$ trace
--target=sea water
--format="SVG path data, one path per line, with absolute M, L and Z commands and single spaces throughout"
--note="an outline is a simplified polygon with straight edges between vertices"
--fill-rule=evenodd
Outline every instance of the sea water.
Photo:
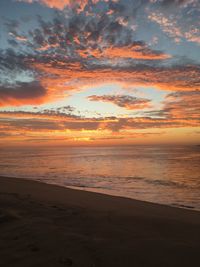
M 0 176 L 15 177 L 37 180 L 47 183 L 53 184 L 57 184 L 62 186 L 120 196 L 152 202 L 200 210 L 200 146 L 117 146 L 113 147 L 44 147 L 0 148 Z

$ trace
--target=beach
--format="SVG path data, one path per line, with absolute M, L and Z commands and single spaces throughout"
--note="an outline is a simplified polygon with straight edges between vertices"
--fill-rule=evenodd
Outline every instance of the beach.
M 199 254 L 200 248 L 200 212 L 177 208 L 119 197 L 84 191 L 65 188 L 57 185 L 51 185 L 25 179 L 0 177 L 0 266 L 7 267 L 73 266 L 94 267 L 139 266 L 199 266 L 200 262 Z
M 5 148 L 0 150 L 0 177 L 18 177 L 42 182 L 50 184 L 55 184 L 64 187 L 78 189 L 140 200 L 155 203 L 184 208 L 188 208 L 200 211 L 200 148 L 195 146 L 127 146 L 123 146 L 117 147 L 114 146 L 110 147 L 38 147 L 34 148 L 30 147 L 22 148 Z

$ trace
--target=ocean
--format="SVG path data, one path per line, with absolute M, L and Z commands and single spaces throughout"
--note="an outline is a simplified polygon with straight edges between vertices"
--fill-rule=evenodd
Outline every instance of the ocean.
M 200 210 L 200 146 L 117 146 L 113 147 L 41 147 L 9 148 L 1 148 L 0 153 L 0 176 L 16 177 L 36 180 L 51 184 L 55 184 L 67 187 L 125 197 L 173 206 L 191 209 Z

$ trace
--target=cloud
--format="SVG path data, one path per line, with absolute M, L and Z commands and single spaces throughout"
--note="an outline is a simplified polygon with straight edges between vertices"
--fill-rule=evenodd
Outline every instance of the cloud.
M 200 44 L 200 34 L 199 25 L 194 24 L 196 23 L 191 23 L 191 21 L 184 27 L 179 23 L 178 23 L 180 19 L 179 20 L 174 16 L 170 16 L 170 14 L 164 14 L 163 12 L 159 11 L 152 11 L 148 16 L 149 19 L 154 22 L 158 24 L 164 33 L 165 33 L 172 38 L 173 38 L 176 43 L 180 43 L 181 41 L 185 40 L 199 44 Z
M 21 49 L 31 51 L 27 54 L 14 54 L 14 56 L 4 53 L 4 59 L 6 65 L 9 61 L 11 66 L 7 67 L 7 72 L 13 72 L 12 66 L 16 64 L 16 69 L 21 70 L 29 70 L 40 83 L 46 90 L 46 101 L 58 100 L 86 87 L 91 86 L 97 83 L 99 84 L 111 82 L 144 86 L 153 86 L 162 90 L 185 91 L 199 90 L 200 86 L 200 68 L 198 64 L 189 64 L 176 62 L 175 58 L 170 58 L 170 55 L 162 51 L 150 48 L 144 41 L 136 40 L 135 30 L 133 30 L 129 24 L 128 10 L 132 10 L 134 6 L 127 8 L 124 2 L 105 2 L 105 10 L 114 10 L 114 14 L 110 15 L 104 12 L 100 17 L 96 15 L 94 6 L 91 2 L 89 12 L 86 8 L 82 15 L 71 8 L 66 19 L 65 14 L 57 14 L 57 17 L 50 21 L 45 21 L 39 16 L 38 21 L 39 27 L 31 30 L 26 34 L 19 32 L 15 28 L 15 31 L 11 37 L 17 42 Z M 22 36 L 28 41 L 19 41 L 17 36 Z M 127 19 L 127 23 L 120 22 L 119 18 Z
M 13 85 L 9 85 L 5 86 L 0 85 L 0 106 L 8 106 L 13 105 L 15 106 L 31 104 L 40 104 L 44 102 L 44 96 L 46 95 L 46 91 L 44 87 L 37 81 L 32 81 L 34 82 L 17 82 Z
M 42 4 L 46 6 L 51 8 L 55 8 L 61 10 L 62 10 L 67 6 L 73 6 L 73 4 L 75 1 L 69 0 L 17 0 L 18 2 L 37 3 Z M 88 0 L 79 0 L 75 2 L 77 3 L 77 5 L 81 8 L 85 8 L 83 7 L 87 4 Z
M 55 135 L 59 135 L 59 133 L 65 134 L 65 131 L 95 131 L 103 132 L 105 131 L 118 132 L 126 130 L 150 129 L 169 128 L 192 127 L 200 127 L 200 122 L 199 117 L 189 117 L 186 115 L 179 116 L 171 115 L 169 116 L 166 112 L 164 117 L 160 118 L 156 117 L 151 117 L 146 111 L 145 116 L 132 118 L 133 117 L 120 118 L 122 117 L 111 117 L 89 118 L 78 116 L 71 114 L 47 112 L 8 112 L 4 111 L 0 112 L 0 116 L 1 126 L 4 131 L 17 131 L 21 132 L 25 131 L 32 132 L 38 132 L 43 131 L 47 133 L 53 131 Z M 166 106 L 164 110 L 166 111 Z M 91 132 L 92 136 L 94 134 Z
M 122 107 L 130 110 L 141 109 L 149 108 L 150 107 L 150 103 L 151 101 L 147 99 L 134 97 L 127 95 L 103 95 L 101 96 L 93 95 L 88 97 L 90 101 L 100 101 L 112 103 L 120 107 Z
M 77 131 L 84 130 L 97 130 L 101 123 L 103 119 L 97 120 L 99 119 L 84 118 L 77 116 L 64 113 L 56 112 L 28 112 L 21 111 L 17 112 L 0 112 L 0 119 L 3 130 L 4 128 L 13 132 L 17 131 L 22 132 L 24 131 L 29 132 L 38 132 L 42 131 L 47 132 L 45 133 L 54 131 L 55 133 L 59 131 L 72 130 Z
M 3 106 L 47 103 L 53 101 L 61 99 L 68 96 L 77 91 L 81 90 L 85 87 L 89 87 L 95 84 L 100 84 L 113 82 L 125 85 L 153 86 L 159 89 L 165 90 L 182 91 L 192 91 L 200 89 L 200 66 L 195 64 L 166 66 L 158 65 L 154 63 L 150 64 L 146 62 L 142 64 L 131 60 L 125 61 L 118 59 L 115 62 L 103 59 L 82 59 L 74 57 L 66 57 L 59 54 L 51 54 L 51 53 L 31 55 L 27 56 L 21 54 L 19 55 L 10 50 L 6 52 L 0 52 L 0 75 L 1 73 L 0 92 L 1 98 L 0 105 Z
M 55 136 L 58 140 L 65 138 L 69 140 L 108 140 L 132 138 L 138 136 L 143 137 L 161 133 L 161 129 L 191 127 L 200 127 L 199 97 L 200 91 L 200 67 L 198 60 L 194 61 L 182 58 L 182 54 L 193 58 L 199 42 L 199 0 L 139 0 L 135 1 L 127 0 L 84 0 L 80 1 L 64 0 L 15 0 L 13 5 L 23 6 L 15 2 L 23 2 L 39 4 L 56 10 L 48 10 L 41 7 L 42 16 L 37 16 L 35 6 L 25 5 L 30 8 L 32 16 L 24 20 L 20 19 L 15 20 L 2 17 L 4 34 L 2 33 L 4 40 L 0 54 L 0 106 L 4 108 L 0 113 L 0 136 L 5 139 L 8 135 L 14 138 L 29 138 L 30 142 L 36 139 L 41 141 L 50 140 Z M 104 116 L 98 111 L 98 115 L 89 111 L 83 111 L 84 105 L 80 107 L 80 112 L 69 104 L 55 109 L 53 104 L 47 108 L 39 105 L 64 99 L 80 91 L 108 83 L 118 84 L 121 89 L 117 94 L 100 92 L 88 97 L 90 101 L 102 101 L 116 105 L 130 111 L 120 110 L 123 114 L 114 116 Z M 122 90 L 128 87 L 137 87 L 138 91 L 151 88 L 149 93 L 155 106 L 151 107 L 151 100 L 142 97 L 124 96 Z M 167 92 L 155 95 L 153 89 L 159 89 Z M 19 111 L 8 111 L 10 106 L 22 106 L 14 109 Z M 164 100 L 159 102 L 160 95 L 168 94 Z M 34 105 L 38 108 L 23 107 L 25 105 Z M 135 133 L 144 130 L 140 135 Z M 89 116 L 80 116 L 85 113 Z
M 13 50 L 9 49 L 0 52 L 1 95 L 2 95 L 1 105 L 10 105 L 39 104 L 61 99 L 79 90 L 97 84 L 112 82 L 137 86 L 152 86 L 162 90 L 181 91 L 192 91 L 200 89 L 200 66 L 194 63 L 190 64 L 176 62 L 176 58 L 172 57 L 164 51 L 158 50 L 148 46 L 146 42 L 136 39 L 136 34 L 132 21 L 136 21 L 138 9 L 147 5 L 147 1 L 142 1 L 138 4 L 127 1 L 103 1 L 102 10 L 97 9 L 102 1 L 92 0 L 81 13 L 72 7 L 66 12 L 57 12 L 55 17 L 49 22 L 38 16 L 37 27 L 23 32 L 18 21 L 6 20 L 6 26 L 9 33 L 8 40 L 13 46 Z M 175 24 L 163 16 L 161 11 L 153 12 L 147 9 L 151 20 L 164 27 L 168 34 L 182 38 L 182 31 L 174 17 Z M 51 7 L 55 5 L 67 5 L 72 1 L 46 1 L 42 3 Z M 153 1 L 150 5 L 156 6 L 165 5 L 167 1 Z M 192 27 L 194 35 L 188 36 L 191 31 L 187 31 L 188 38 L 197 38 L 196 28 Z M 80 1 L 81 4 L 88 1 Z M 30 4 L 35 1 L 29 0 Z M 181 0 L 176 3 L 181 4 Z
M 91 49 L 78 50 L 79 55 L 82 57 L 87 58 L 88 56 L 92 56 L 96 58 L 123 58 L 129 58 L 143 60 L 165 60 L 171 58 L 171 56 L 160 51 L 150 49 L 147 46 L 144 42 L 139 41 L 137 42 L 130 44 L 132 45 L 113 47 L 113 46 L 106 48 L 103 50 L 96 49 L 90 50 Z
M 143 114 L 147 116 L 158 117 L 168 120 L 175 121 L 179 121 L 187 124 L 188 123 L 192 126 L 199 126 L 200 124 L 200 107 L 199 103 L 200 99 L 200 91 L 188 91 L 184 92 L 175 92 L 168 94 L 163 102 L 163 106 L 161 110 L 145 111 Z
M 163 60 L 171 58 L 171 56 L 160 51 L 153 50 L 147 47 L 144 43 L 140 42 L 140 44 L 127 46 L 123 47 L 111 47 L 106 49 L 103 53 L 104 56 L 110 58 L 130 58 L 146 60 Z
M 144 41 L 136 40 L 136 36 L 133 21 L 134 17 L 133 12 L 136 8 L 136 3 L 127 4 L 125 0 L 119 3 L 111 1 L 94 1 L 95 0 L 89 2 L 85 11 L 81 14 L 75 9 L 68 10 L 67 19 L 65 12 L 57 13 L 55 18 L 51 21 L 47 22 L 43 18 L 39 17 L 39 23 L 40 27 L 30 30 L 27 36 L 20 32 L 14 23 L 14 29 L 11 31 L 10 27 L 13 23 L 9 22 L 7 27 L 11 33 L 10 37 L 20 46 L 28 47 L 30 49 L 35 53 L 35 51 L 41 52 L 56 52 L 56 54 L 64 54 L 71 58 L 78 57 L 89 58 L 94 57 L 98 58 L 102 57 L 109 58 L 131 58 L 139 60 L 162 60 L 169 59 L 171 56 L 161 51 L 150 48 Z M 97 7 L 94 5 L 99 3 L 104 2 L 104 5 L 99 6 L 103 11 L 99 10 L 99 16 L 97 13 Z M 114 14 L 108 14 L 107 10 L 113 10 Z M 87 3 L 87 1 L 82 2 Z
M 188 120 L 196 120 L 200 122 L 200 104 L 199 106 L 200 100 L 200 91 L 192 91 L 190 92 L 177 92 L 167 95 L 166 99 L 164 103 L 164 107 L 166 111 L 167 116 L 172 118 L 176 118 Z
M 161 0 L 160 3 L 162 5 L 165 7 L 170 6 L 182 6 L 187 7 L 187 5 L 192 4 L 198 3 L 197 2 L 197 0 Z M 155 2 L 158 0 L 154 1 Z
M 109 61 L 104 63 L 105 64 L 85 62 L 85 65 L 79 66 L 75 63 L 74 67 L 68 63 L 63 61 L 56 61 L 53 65 L 46 62 L 37 63 L 37 62 L 32 63 L 32 66 L 39 72 L 46 74 L 43 79 L 41 75 L 41 82 L 44 87 L 51 89 L 52 87 L 57 88 L 58 92 L 62 92 L 62 88 L 66 88 L 66 90 L 76 90 L 79 88 L 86 86 L 91 86 L 95 84 L 101 84 L 110 82 L 130 84 L 134 85 L 151 86 L 164 90 L 183 91 L 191 91 L 200 89 L 200 67 L 197 65 L 177 65 L 169 67 L 153 66 L 155 65 L 150 66 L 145 64 L 134 64 L 129 62 L 129 64 L 124 66 L 121 64 L 112 65 Z

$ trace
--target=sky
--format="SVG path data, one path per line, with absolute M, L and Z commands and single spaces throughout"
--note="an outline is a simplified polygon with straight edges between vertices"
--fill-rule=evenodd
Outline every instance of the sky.
M 0 0 L 0 145 L 12 145 L 16 146 L 29 145 L 116 145 L 147 144 L 200 144 L 200 0 L 194 0 L 32 0 Z

